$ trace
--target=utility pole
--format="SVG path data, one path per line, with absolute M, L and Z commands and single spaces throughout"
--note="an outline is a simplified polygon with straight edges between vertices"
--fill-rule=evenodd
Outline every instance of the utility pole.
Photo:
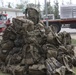
M 49 4 L 51 1 L 49 0 Z
M 35 1 L 35 6 L 36 4 L 36 0 Z
M 72 4 L 72 1 L 70 0 L 70 4 Z
M 46 19 L 46 24 L 48 28 L 48 18 L 47 13 L 48 15 L 47 6 L 47 0 L 45 0 L 45 7 Z
M 40 12 L 40 4 L 39 0 L 38 1 L 38 8 Z

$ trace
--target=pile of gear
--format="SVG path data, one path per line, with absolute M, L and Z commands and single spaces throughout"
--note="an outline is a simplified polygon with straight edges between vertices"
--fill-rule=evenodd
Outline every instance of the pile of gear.
M 7 27 L 5 31 L 4 30 L 3 38 L 1 42 L 0 49 L 0 70 L 5 73 L 10 73 L 12 75 L 44 75 L 74 75 L 74 73 L 72 69 L 74 65 L 75 61 L 74 62 L 75 56 L 74 51 L 74 47 L 75 46 L 71 45 L 71 38 L 70 34 L 66 32 L 62 32 L 58 34 L 53 31 L 53 27 L 51 26 L 46 27 L 41 21 L 40 23 L 39 16 L 39 12 L 35 9 L 31 7 L 29 8 L 27 8 L 25 14 L 26 12 L 26 19 L 21 19 L 13 18 L 13 22 L 11 26 Z

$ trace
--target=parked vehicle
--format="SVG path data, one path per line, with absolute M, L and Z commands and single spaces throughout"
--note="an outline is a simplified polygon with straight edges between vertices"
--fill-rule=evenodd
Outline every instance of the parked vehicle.
M 62 24 L 66 25 L 69 24 L 70 26 L 70 28 L 76 28 L 76 5 L 64 5 L 60 7 L 60 19 L 49 19 L 48 17 L 47 21 L 48 19 L 48 25 L 53 25 L 56 32 L 59 32 L 61 29 Z M 43 21 L 46 25 L 46 19 L 43 19 Z M 50 16 L 50 15 L 49 14 L 49 16 Z
M 10 25 L 10 19 L 7 19 L 7 14 L 0 14 L 0 33 L 4 31 L 7 26 Z

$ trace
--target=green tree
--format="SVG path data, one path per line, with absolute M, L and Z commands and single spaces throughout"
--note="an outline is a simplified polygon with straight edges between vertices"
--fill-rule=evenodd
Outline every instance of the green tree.
M 50 3 L 50 2 L 45 3 L 47 4 L 47 10 L 48 12 L 46 13 L 50 14 L 53 14 L 54 13 L 53 8 L 53 7 Z M 43 14 L 45 14 L 46 10 L 45 9 L 46 7 L 44 6 Z
M 12 8 L 10 1 L 8 4 L 8 8 Z
M 55 1 L 54 2 L 54 13 L 55 19 L 59 19 L 60 18 L 59 15 L 59 7 L 58 0 L 57 0 Z
M 16 7 L 14 7 L 18 9 L 22 9 L 27 5 L 27 1 L 25 1 L 21 0 L 20 4 L 16 4 Z
M 24 7 L 24 5 L 22 4 L 17 4 L 16 7 L 18 9 L 23 9 Z
M 27 7 L 30 6 L 33 7 L 31 6 L 35 6 L 40 12 L 40 3 L 36 4 L 31 3 L 27 4 Z

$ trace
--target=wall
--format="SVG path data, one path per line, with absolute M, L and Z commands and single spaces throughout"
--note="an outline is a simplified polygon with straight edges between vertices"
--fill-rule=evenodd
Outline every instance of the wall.
M 18 11 L 3 11 L 3 14 L 7 14 L 7 18 L 11 18 L 10 19 L 12 23 L 12 18 L 15 18 L 17 16 L 24 16 L 23 12 L 18 12 L 20 11 L 16 12 Z

